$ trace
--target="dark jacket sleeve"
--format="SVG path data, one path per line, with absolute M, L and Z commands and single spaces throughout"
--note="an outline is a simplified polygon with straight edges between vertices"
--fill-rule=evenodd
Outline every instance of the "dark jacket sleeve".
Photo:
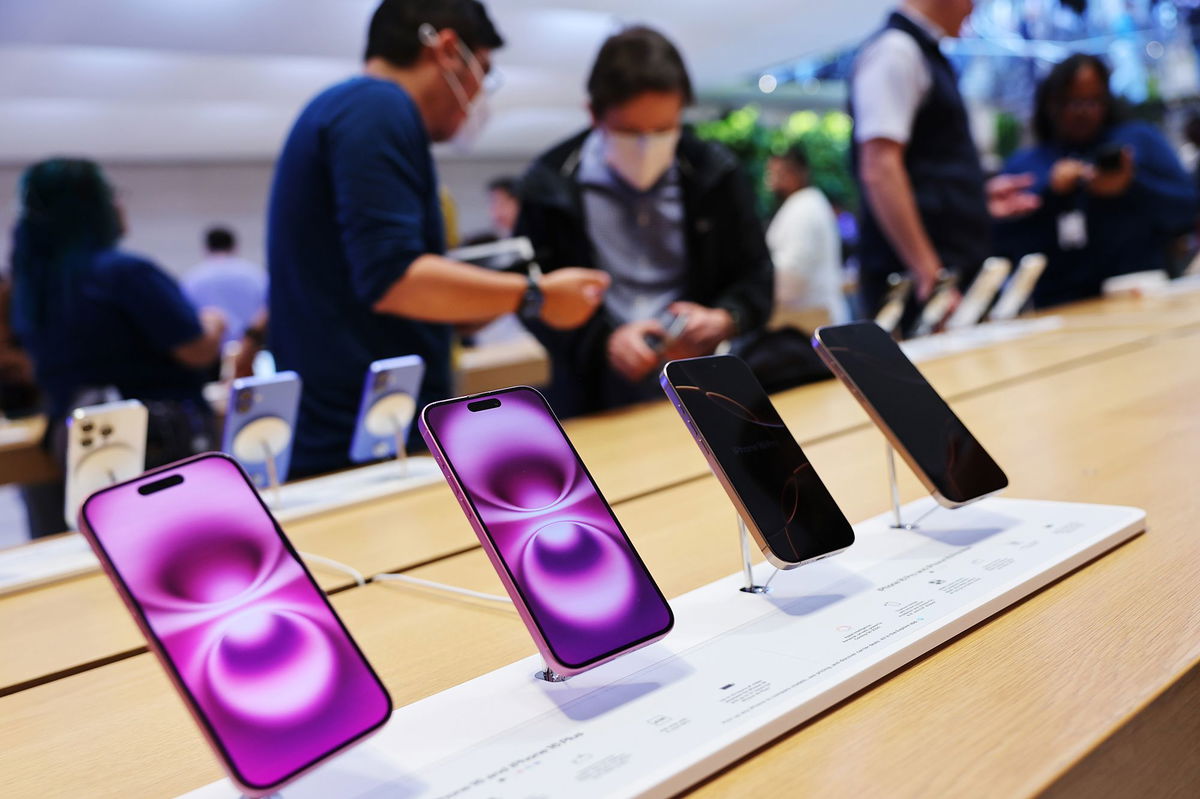
M 615 325 L 602 306 L 589 321 L 575 330 L 557 330 L 539 322 L 524 324 L 547 350 L 552 364 L 551 382 L 547 390 L 548 398 L 555 411 L 564 418 L 601 409 L 601 384 L 606 364 L 606 343 Z M 562 193 L 568 186 L 544 163 L 535 163 L 522 179 L 520 189 L 521 209 L 513 235 L 529 237 L 539 264 L 547 272 L 570 266 L 589 267 L 594 266 L 587 234 L 579 217 L 563 205 L 571 200 Z
M 729 172 L 721 182 L 716 195 L 723 202 L 717 216 L 725 220 L 722 241 L 716 242 L 722 258 L 717 265 L 719 290 L 710 305 L 730 311 L 741 334 L 764 326 L 771 315 L 774 295 L 774 268 L 766 242 L 762 223 L 756 211 L 756 198 L 748 177 L 739 165 Z

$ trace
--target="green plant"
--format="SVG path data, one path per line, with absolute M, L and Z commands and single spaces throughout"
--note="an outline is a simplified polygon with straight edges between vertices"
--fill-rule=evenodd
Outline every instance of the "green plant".
M 1001 160 L 1006 160 L 1020 147 L 1023 125 L 1013 113 L 1005 111 L 996 114 L 995 119 L 996 136 L 995 143 L 996 153 Z
M 759 108 L 751 105 L 730 112 L 721 118 L 696 125 L 697 134 L 703 138 L 718 141 L 731 149 L 743 164 L 758 191 L 761 210 L 766 214 L 775 202 L 763 186 L 763 172 L 768 156 L 781 153 L 797 143 L 802 146 L 810 162 L 812 181 L 834 202 L 852 210 L 857 207 L 857 194 L 849 164 L 852 124 L 850 117 L 844 113 L 836 111 L 819 112 L 808 110 L 793 112 L 778 128 L 763 125 Z

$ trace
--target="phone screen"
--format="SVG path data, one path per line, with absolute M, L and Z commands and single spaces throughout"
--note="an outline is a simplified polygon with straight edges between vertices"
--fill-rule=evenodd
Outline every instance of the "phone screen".
M 665 375 L 693 423 L 771 551 L 779 560 L 795 564 L 843 549 L 854 543 L 853 529 L 782 420 L 749 366 L 734 356 L 713 356 L 672 362 L 665 367 Z
M 83 508 L 88 529 L 184 688 L 191 705 L 236 777 L 249 786 L 272 787 L 385 722 L 392 710 L 388 693 L 323 595 L 300 563 L 238 467 L 224 456 L 210 454 L 95 494 Z
M 435 404 L 425 409 L 425 422 L 491 541 L 548 647 L 563 664 L 579 668 L 666 632 L 674 621 L 667 603 L 540 393 L 521 387 L 479 398 Z
M 820 328 L 817 338 L 827 356 L 833 359 L 861 394 L 860 401 L 872 408 L 918 468 L 945 498 L 956 503 L 968 502 L 1007 487 L 1007 479 L 1003 471 L 892 339 L 875 324 L 855 323 L 846 325 Z

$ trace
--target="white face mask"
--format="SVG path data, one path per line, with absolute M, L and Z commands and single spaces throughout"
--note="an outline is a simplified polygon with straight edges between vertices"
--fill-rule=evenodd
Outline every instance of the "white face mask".
M 658 182 L 674 162 L 677 147 L 681 134 L 680 128 L 659 133 L 639 134 L 604 132 L 605 144 L 605 161 L 628 184 L 639 191 L 646 191 Z
M 474 77 L 479 88 L 473 101 L 468 95 L 462 83 L 451 70 L 442 69 L 442 73 L 465 116 L 465 120 L 451 138 L 450 142 L 453 148 L 462 152 L 471 150 L 479 138 L 490 115 L 490 111 L 487 103 L 486 74 L 475 55 L 459 40 L 458 46 L 462 59 Z M 419 30 L 421 41 L 428 46 L 437 46 L 437 37 L 435 28 L 425 23 Z

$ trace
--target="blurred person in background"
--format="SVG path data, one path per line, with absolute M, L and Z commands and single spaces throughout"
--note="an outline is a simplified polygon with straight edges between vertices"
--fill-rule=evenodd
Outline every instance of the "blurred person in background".
M 564 333 L 531 326 L 552 357 L 552 380 L 549 392 L 559 413 L 572 416 L 663 396 L 655 372 L 663 360 L 712 354 L 720 343 L 763 326 L 771 312 L 773 271 L 751 185 L 734 155 L 718 143 L 703 141 L 682 125 L 683 109 L 693 101 L 692 85 L 680 53 L 661 33 L 644 27 L 632 27 L 610 37 L 600 48 L 587 83 L 593 126 L 540 155 L 520 182 L 521 213 L 515 233 L 530 237 L 543 267 L 552 271 L 573 263 L 594 266 L 612 276 L 612 286 L 600 311 L 580 330 Z M 666 343 L 664 322 L 674 315 L 686 315 L 686 325 L 675 341 Z
M 499 176 L 487 181 L 486 192 L 490 225 L 488 229 L 471 235 L 463 242 L 467 246 L 491 243 L 512 237 L 520 209 L 518 195 L 518 178 L 510 176 Z
M 431 145 L 475 129 L 473 111 L 485 85 L 493 51 L 504 44 L 482 4 L 473 0 L 385 0 L 376 9 L 369 26 L 363 74 L 324 90 L 304 108 L 289 134 L 278 162 L 270 200 L 268 230 L 270 345 L 279 368 L 296 370 L 304 381 L 291 470 L 296 477 L 350 466 L 348 453 L 364 375 L 374 360 L 407 354 L 421 355 L 427 365 L 417 407 L 451 395 L 451 323 L 480 324 L 514 310 L 558 328 L 582 325 L 600 303 L 609 279 L 594 270 L 565 269 L 540 279 L 493 271 L 444 258 L 445 230 Z M 422 446 L 414 424 L 411 446 Z
M 35 381 L 32 361 L 12 329 L 11 318 L 11 283 L 4 276 L 0 276 L 0 417 L 19 417 L 36 413 L 40 399 Z
M 803 147 L 797 144 L 781 154 L 771 156 L 766 163 L 765 185 L 780 204 L 767 229 L 766 239 L 775 269 L 775 308 L 790 310 L 825 309 L 832 324 L 848 322 L 848 307 L 842 291 L 842 245 L 838 219 L 832 206 L 822 191 L 811 184 L 809 162 Z
M 226 325 L 221 311 L 212 308 L 194 309 L 175 280 L 149 260 L 116 248 L 124 232 L 123 220 L 106 177 L 95 163 L 81 159 L 56 158 L 34 164 L 20 180 L 20 212 L 12 240 L 12 327 L 33 360 L 36 379 L 46 398 L 50 449 L 62 463 L 65 444 L 65 418 L 76 407 L 110 389 L 147 405 L 150 415 L 147 443 L 147 467 L 154 467 L 214 446 L 213 414 L 201 394 L 205 371 L 217 360 Z M 61 484 L 57 498 L 45 499 L 46 519 L 31 507 L 31 523 L 35 535 L 63 531 Z
M 1033 294 L 1035 306 L 1044 307 L 1099 295 L 1104 279 L 1126 273 L 1168 268 L 1170 245 L 1194 227 L 1197 209 L 1196 187 L 1164 136 L 1148 123 L 1123 120 L 1122 110 L 1110 91 L 1108 67 L 1096 56 L 1075 54 L 1054 67 L 1038 87 L 1032 128 L 1038 143 L 1013 155 L 1003 168 L 1006 173 L 1032 173 L 1035 177 L 1034 189 L 1042 196 L 1041 208 L 1024 219 L 999 225 L 998 240 L 1002 253 L 1016 257 L 1031 252 L 1044 252 L 1049 262 Z
M 265 268 L 238 256 L 236 235 L 224 226 L 215 226 L 206 231 L 204 238 L 206 257 L 184 275 L 182 282 L 184 292 L 196 308 L 211 307 L 219 309 L 225 316 L 227 326 L 223 342 L 224 355 L 232 357 L 233 366 L 228 377 L 242 377 L 252 375 L 255 356 L 265 345 L 267 320 L 266 303 L 267 280 Z M 218 364 L 207 374 L 210 380 L 219 379 L 223 370 Z
M 502 176 L 490 180 L 487 187 L 489 216 L 492 226 L 492 233 L 499 239 L 511 238 L 516 225 L 520 209 L 517 190 L 518 179 L 511 176 Z
M 939 48 L 942 38 L 957 35 L 973 9 L 973 0 L 906 0 L 890 15 L 884 27 L 861 48 L 852 70 L 850 110 L 854 120 L 852 166 L 863 199 L 860 215 L 859 280 L 863 311 L 874 317 L 889 290 L 888 276 L 895 273 L 911 276 L 918 301 L 926 301 L 943 272 L 955 274 L 965 290 L 990 252 L 991 219 L 1025 214 L 1037 205 L 1037 197 L 1026 189 L 1033 179 L 1029 175 L 1005 176 L 986 183 L 953 67 Z M 905 325 L 917 315 L 917 303 L 909 303 Z
M 227 324 L 224 342 L 237 341 L 265 308 L 267 287 L 266 273 L 263 267 L 238 256 L 236 236 L 229 228 L 217 226 L 207 230 L 204 237 L 206 257 L 185 274 L 182 281 L 184 291 L 195 307 L 216 307 L 224 313 Z

